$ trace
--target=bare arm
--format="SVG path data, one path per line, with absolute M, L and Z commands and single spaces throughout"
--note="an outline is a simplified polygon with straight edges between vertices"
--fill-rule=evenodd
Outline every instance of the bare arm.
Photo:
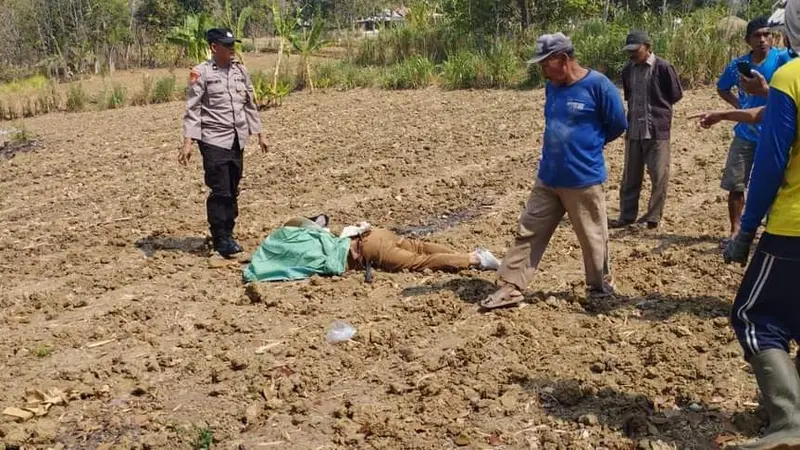
M 739 101 L 736 95 L 735 95 L 729 90 L 717 89 L 717 92 L 720 97 L 734 108 L 739 109 L 740 108 Z
M 756 124 L 760 123 L 764 113 L 764 106 L 755 108 L 718 111 L 710 111 L 696 114 L 689 116 L 689 119 L 699 119 L 701 127 L 708 128 L 721 121 L 728 121 L 752 124 Z

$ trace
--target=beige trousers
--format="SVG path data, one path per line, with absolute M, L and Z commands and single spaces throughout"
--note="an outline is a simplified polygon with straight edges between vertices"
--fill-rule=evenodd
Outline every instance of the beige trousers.
M 533 277 L 548 244 L 559 223 L 566 212 L 571 222 L 582 249 L 587 285 L 594 288 L 602 288 L 604 280 L 610 273 L 608 246 L 608 228 L 604 193 L 601 184 L 585 188 L 552 188 L 544 185 L 541 180 L 537 180 L 519 219 L 519 228 L 512 247 L 505 256 L 498 274 L 501 281 L 512 284 L 521 290 L 526 289 Z
M 365 261 L 371 261 L 377 268 L 388 271 L 420 271 L 425 269 L 438 270 L 455 270 L 466 269 L 470 267 L 469 254 L 456 252 L 448 246 L 416 240 L 403 238 L 388 230 L 382 229 L 372 229 L 367 235 L 362 238 L 360 253 Z M 353 240 L 354 246 L 357 240 Z

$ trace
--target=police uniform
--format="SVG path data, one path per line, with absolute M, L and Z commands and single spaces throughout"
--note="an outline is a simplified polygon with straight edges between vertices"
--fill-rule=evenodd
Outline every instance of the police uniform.
M 243 151 L 249 136 L 261 133 L 261 123 L 254 97 L 252 82 L 246 69 L 240 62 L 232 60 L 227 67 L 218 66 L 213 57 L 192 69 L 187 93 L 186 108 L 183 123 L 183 136 L 197 142 L 202 155 L 206 184 L 211 190 L 207 200 L 207 216 L 215 249 L 225 256 L 243 251 L 233 239 L 232 235 L 238 213 L 238 204 L 237 200 L 239 184 L 243 171 Z M 233 37 L 229 30 L 209 30 L 209 42 L 233 43 Z

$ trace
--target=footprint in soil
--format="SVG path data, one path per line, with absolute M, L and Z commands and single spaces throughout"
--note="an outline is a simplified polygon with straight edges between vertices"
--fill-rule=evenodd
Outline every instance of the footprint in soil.
M 135 244 L 148 258 L 153 256 L 156 251 L 181 251 L 186 253 L 197 254 L 201 255 L 207 253 L 208 248 L 207 243 L 207 239 L 198 237 L 186 237 L 180 238 L 165 236 L 149 236 L 138 240 Z

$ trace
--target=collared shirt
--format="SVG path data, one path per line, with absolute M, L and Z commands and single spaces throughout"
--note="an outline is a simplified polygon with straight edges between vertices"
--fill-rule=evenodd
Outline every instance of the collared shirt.
M 800 132 L 800 69 L 800 59 L 794 59 L 777 70 L 772 77 L 763 120 L 763 125 L 757 146 L 748 189 L 746 206 L 741 219 L 741 229 L 746 232 L 755 232 L 765 214 L 769 211 L 766 229 L 769 234 L 792 237 L 800 237 Z
M 651 105 L 649 99 L 649 88 L 654 66 L 656 59 L 655 55 L 651 52 L 646 61 L 640 64 L 634 64 L 632 67 L 632 75 L 631 98 L 629 104 L 631 118 L 628 131 L 628 139 L 637 140 L 652 139 L 652 116 Z
M 193 69 L 187 89 L 186 109 L 183 122 L 183 132 L 184 136 L 207 144 L 224 148 L 233 148 L 234 137 L 238 137 L 240 148 L 244 148 L 250 135 L 261 133 L 261 121 L 254 99 L 253 87 L 249 75 L 243 65 L 233 60 L 228 67 L 218 67 L 213 58 L 198 65 Z

